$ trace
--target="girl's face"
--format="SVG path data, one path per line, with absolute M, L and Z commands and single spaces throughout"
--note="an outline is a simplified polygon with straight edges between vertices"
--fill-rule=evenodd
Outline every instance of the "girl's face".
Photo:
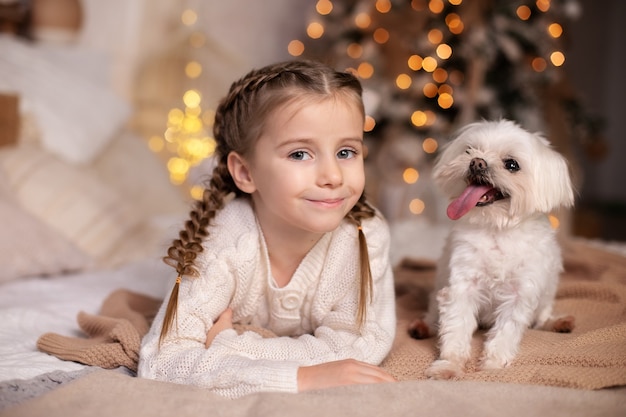
M 279 233 L 307 233 L 320 234 L 334 230 L 359 199 L 364 189 L 363 138 L 363 117 L 359 109 L 346 99 L 329 99 L 319 102 L 307 102 L 293 111 L 287 106 L 274 112 L 267 121 L 263 134 L 258 140 L 252 156 L 246 161 L 241 161 L 239 174 L 246 181 L 244 190 L 252 195 L 257 216 L 265 234 L 275 231 Z

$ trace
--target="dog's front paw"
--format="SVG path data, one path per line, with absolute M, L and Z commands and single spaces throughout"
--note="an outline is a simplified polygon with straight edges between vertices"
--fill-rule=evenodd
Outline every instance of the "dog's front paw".
M 411 337 L 415 339 L 425 339 L 430 337 L 431 333 L 429 325 L 422 319 L 416 319 L 408 326 L 408 332 Z
M 458 363 L 443 359 L 440 359 L 433 362 L 429 368 L 425 372 L 426 376 L 429 378 L 441 380 L 447 380 L 455 378 L 463 375 L 465 370 L 464 366 Z
M 508 365 L 508 361 L 501 357 L 485 357 L 480 361 L 479 370 L 487 370 L 502 369 Z

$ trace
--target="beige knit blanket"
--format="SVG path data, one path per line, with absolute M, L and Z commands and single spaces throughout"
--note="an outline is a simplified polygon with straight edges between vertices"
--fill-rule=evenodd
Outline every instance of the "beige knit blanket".
M 518 356 L 510 366 L 501 370 L 477 371 L 476 365 L 482 349 L 483 333 L 478 331 L 473 338 L 473 359 L 466 374 L 459 379 L 594 389 L 626 385 L 626 258 L 577 242 L 571 242 L 564 246 L 565 271 L 562 276 L 555 306 L 555 313 L 575 315 L 576 327 L 572 333 L 566 334 L 529 329 L 524 336 Z M 50 333 L 41 336 L 38 342 L 38 349 L 63 359 L 108 368 L 123 366 L 136 370 L 141 337 L 146 333 L 161 301 L 125 290 L 116 290 L 105 300 L 98 315 L 78 313 L 78 323 L 86 338 L 73 338 Z M 424 371 L 436 357 L 436 339 L 416 340 L 408 337 L 407 324 L 426 309 L 427 296 L 434 281 L 434 266 L 431 261 L 406 260 L 396 269 L 398 330 L 394 346 L 382 366 L 399 380 L 425 379 Z

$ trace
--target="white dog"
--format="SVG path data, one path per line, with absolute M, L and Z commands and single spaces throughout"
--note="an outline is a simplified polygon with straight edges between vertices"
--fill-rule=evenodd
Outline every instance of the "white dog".
M 414 338 L 425 338 L 438 332 L 440 356 L 426 372 L 427 376 L 438 379 L 448 379 L 462 374 L 471 354 L 471 338 L 478 327 L 489 328 L 479 368 L 490 369 L 506 367 L 514 358 L 525 330 L 529 327 L 565 332 L 572 331 L 574 317 L 552 318 L 552 307 L 562 266 L 561 252 L 547 215 L 552 210 L 573 205 L 574 196 L 566 160 L 551 148 L 548 141 L 539 135 L 529 133 L 510 121 L 502 121 L 474 123 L 460 130 L 457 137 L 443 151 L 434 169 L 434 179 L 442 191 L 453 200 L 446 211 L 454 223 L 439 263 L 435 289 L 431 296 L 428 313 L 411 324 L 409 331 Z

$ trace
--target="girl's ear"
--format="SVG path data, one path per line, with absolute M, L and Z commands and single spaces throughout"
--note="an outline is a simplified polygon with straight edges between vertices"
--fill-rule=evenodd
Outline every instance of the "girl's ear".
M 256 189 L 254 182 L 252 178 L 246 161 L 242 156 L 235 152 L 230 152 L 227 158 L 227 165 L 231 176 L 236 186 L 242 191 L 249 194 L 253 193 Z

